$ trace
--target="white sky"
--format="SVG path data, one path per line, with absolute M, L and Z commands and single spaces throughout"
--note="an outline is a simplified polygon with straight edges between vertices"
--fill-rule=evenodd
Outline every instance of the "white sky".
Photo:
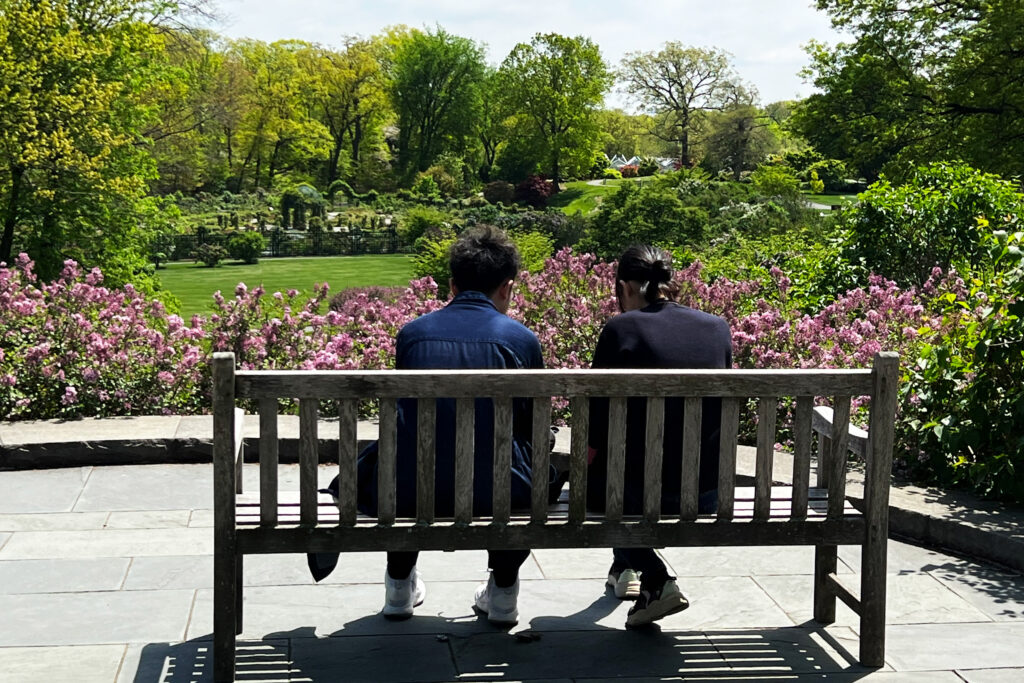
M 658 50 L 665 41 L 676 40 L 688 45 L 721 48 L 734 55 L 734 66 L 742 79 L 756 87 L 763 103 L 802 97 L 814 91 L 797 73 L 809 62 L 801 46 L 813 39 L 835 44 L 841 37 L 832 29 L 827 15 L 816 10 L 810 0 L 491 0 L 487 2 L 463 0 L 215 0 L 223 21 L 213 29 L 231 38 L 249 37 L 270 42 L 279 39 L 299 39 L 337 47 L 345 35 L 371 36 L 396 23 L 418 28 L 441 26 L 449 32 L 487 44 L 489 62 L 499 64 L 517 42 L 528 42 L 536 32 L 554 32 L 572 36 L 585 35 L 597 43 L 610 66 L 615 67 L 625 52 Z M 615 107 L 623 101 L 613 94 L 607 102 Z

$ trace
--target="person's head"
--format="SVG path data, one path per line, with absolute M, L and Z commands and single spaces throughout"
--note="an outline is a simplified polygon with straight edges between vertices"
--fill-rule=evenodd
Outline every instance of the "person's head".
M 619 259 L 616 275 L 616 294 L 621 310 L 626 311 L 638 309 L 660 300 L 675 300 L 680 287 L 673 281 L 674 274 L 671 255 L 664 250 L 650 245 L 636 245 L 628 248 Z
M 449 253 L 449 261 L 451 273 L 451 288 L 454 294 L 467 291 L 478 291 L 489 297 L 502 312 L 506 311 L 510 300 L 512 283 L 520 268 L 520 257 L 516 247 L 502 230 L 488 225 L 482 225 L 464 231 L 452 246 Z

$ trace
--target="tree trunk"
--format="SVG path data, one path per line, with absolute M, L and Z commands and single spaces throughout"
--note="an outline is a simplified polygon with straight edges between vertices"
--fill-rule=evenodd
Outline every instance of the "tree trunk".
M 0 261 L 11 265 L 11 254 L 13 247 L 13 236 L 18 216 L 18 212 L 22 183 L 25 172 L 23 167 L 12 165 L 10 169 L 12 183 L 4 220 L 2 237 L 0 237 Z

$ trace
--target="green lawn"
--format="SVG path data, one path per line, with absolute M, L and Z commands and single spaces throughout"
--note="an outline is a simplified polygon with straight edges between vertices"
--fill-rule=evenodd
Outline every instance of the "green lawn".
M 230 262 L 216 268 L 208 268 L 181 262 L 173 263 L 157 272 L 161 283 L 181 301 L 181 313 L 186 319 L 196 313 L 208 313 L 212 305 L 212 294 L 219 290 L 226 296 L 232 295 L 239 281 L 251 288 L 262 284 L 268 293 L 296 289 L 304 293 L 311 293 L 314 283 L 329 282 L 332 294 L 348 287 L 378 285 L 387 286 L 406 285 L 412 277 L 412 261 L 408 255 L 364 255 L 359 256 L 277 258 L 265 258 L 252 265 Z
M 586 181 L 568 182 L 564 190 L 549 199 L 548 206 L 558 209 L 568 215 L 579 213 L 586 214 L 598 208 L 605 197 L 616 192 L 620 184 L 624 182 L 644 182 L 650 180 L 648 178 L 626 180 L 614 179 L 607 180 L 603 185 L 591 185 Z
M 813 194 L 805 193 L 803 196 L 806 201 L 824 205 L 845 205 L 855 203 L 857 199 L 857 195 L 830 194 Z

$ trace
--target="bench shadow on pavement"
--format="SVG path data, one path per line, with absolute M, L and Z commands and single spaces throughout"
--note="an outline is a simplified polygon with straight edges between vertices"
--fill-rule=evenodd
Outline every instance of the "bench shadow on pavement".
M 311 628 L 275 634 L 259 641 L 239 641 L 237 655 L 237 680 L 258 683 L 285 681 L 333 682 L 342 681 L 393 682 L 475 680 L 515 681 L 599 678 L 697 678 L 711 681 L 820 680 L 840 675 L 844 683 L 858 680 L 872 671 L 835 657 L 827 635 L 801 627 L 707 632 L 665 631 L 586 631 L 540 632 L 539 640 L 526 640 L 502 632 L 465 637 L 443 634 L 446 618 L 424 617 L 437 623 L 437 635 L 366 636 L 313 638 Z M 144 646 L 138 668 L 130 679 L 136 683 L 211 683 L 210 639 L 197 639 L 176 644 L 154 643 Z M 436 648 L 436 657 L 425 658 L 424 650 Z
M 603 678 L 644 679 L 676 678 L 725 681 L 816 680 L 837 675 L 845 683 L 857 680 L 873 671 L 856 665 L 856 656 L 846 648 L 856 646 L 856 638 L 841 644 L 816 623 L 780 628 L 701 631 L 667 630 L 656 625 L 630 630 L 600 626 L 595 623 L 612 612 L 619 602 L 607 594 L 577 613 L 562 617 L 536 617 L 511 633 L 491 627 L 482 617 L 421 616 L 396 624 L 395 634 L 381 635 L 379 614 L 356 619 L 327 637 L 316 637 L 314 626 L 268 634 L 261 640 L 238 641 L 236 679 L 245 682 L 298 681 L 370 681 L 377 683 L 424 681 L 516 681 Z M 212 681 L 211 639 L 204 637 L 176 644 L 156 643 L 145 645 L 133 679 L 133 683 L 207 683 Z

